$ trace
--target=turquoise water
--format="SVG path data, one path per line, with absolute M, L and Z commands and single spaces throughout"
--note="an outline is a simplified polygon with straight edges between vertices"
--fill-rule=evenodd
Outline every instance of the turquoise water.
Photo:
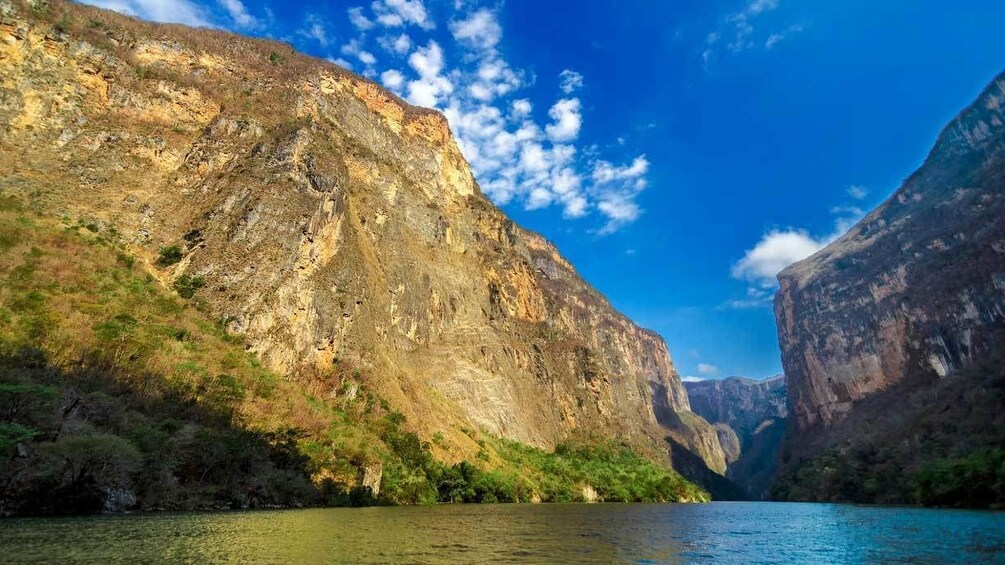
M 118 563 L 178 562 L 281 563 L 620 563 L 1005 563 L 1005 513 L 781 503 L 716 503 L 700 505 L 453 505 L 416 507 L 165 514 L 0 520 L 0 562 Z

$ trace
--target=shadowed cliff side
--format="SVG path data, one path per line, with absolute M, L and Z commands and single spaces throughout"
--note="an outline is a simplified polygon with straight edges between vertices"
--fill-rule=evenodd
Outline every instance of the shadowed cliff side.
M 946 471 L 941 480 L 951 484 L 970 472 L 974 484 L 997 481 L 996 452 L 1003 444 L 991 406 L 1002 408 L 996 368 L 987 360 L 1001 358 L 1005 325 L 1005 75 L 998 75 L 966 110 L 945 127 L 923 165 L 886 201 L 843 236 L 813 256 L 782 271 L 775 306 L 793 424 L 784 455 L 787 476 L 782 487 L 783 495 L 791 498 L 933 503 L 922 479 L 936 468 Z M 831 458 L 843 459 L 855 469 L 859 490 L 831 486 Z M 947 405 L 930 391 L 944 391 L 957 397 L 958 403 Z M 946 422 L 935 429 L 928 412 L 946 410 L 936 418 Z M 971 506 L 976 498 L 957 493 L 955 500 Z M 972 471 L 970 464 L 991 468 L 987 473 Z M 980 504 L 994 504 L 1000 492 Z
M 786 428 L 787 404 L 784 376 L 780 375 L 761 381 L 737 377 L 684 383 L 694 411 L 716 427 L 728 464 L 726 476 L 754 499 L 767 499 L 770 495 L 771 486 L 777 467 L 779 447 Z

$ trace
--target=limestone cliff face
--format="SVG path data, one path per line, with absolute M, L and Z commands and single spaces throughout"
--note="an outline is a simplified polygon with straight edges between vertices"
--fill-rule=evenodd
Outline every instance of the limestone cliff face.
M 739 377 L 731 377 L 719 380 L 708 380 L 684 383 L 690 399 L 692 410 L 711 423 L 727 425 L 734 431 L 743 447 L 749 445 L 754 433 L 767 420 L 784 420 L 787 416 L 786 393 L 784 375 L 779 375 L 760 381 Z
M 441 114 L 409 106 L 381 88 L 336 66 L 294 53 L 289 46 L 205 30 L 148 24 L 92 8 L 54 2 L 43 16 L 12 0 L 0 0 L 0 165 L 6 170 L 0 189 L 24 193 L 40 206 L 114 227 L 123 241 L 152 264 L 161 246 L 182 245 L 185 257 L 179 264 L 151 271 L 167 283 L 185 274 L 206 281 L 195 299 L 236 333 L 273 368 L 292 378 L 317 380 L 317 393 L 325 394 L 325 372 L 351 370 L 399 409 L 424 433 L 444 432 L 452 454 L 478 449 L 460 429 L 472 427 L 545 447 L 576 433 L 594 433 L 665 451 L 664 436 L 670 435 L 693 447 L 719 472 L 726 466 L 713 428 L 694 415 L 662 338 L 630 322 L 584 281 L 548 241 L 517 226 L 482 195 Z
M 781 286 L 774 303 L 791 407 L 799 430 L 818 425 L 827 426 L 849 412 L 857 401 L 898 383 L 949 378 L 960 368 L 1003 346 L 996 334 L 1005 326 L 1005 127 L 1005 75 L 1000 75 L 942 133 L 922 167 L 907 179 L 894 195 L 838 240 L 811 257 L 784 270 L 779 276 Z
M 778 450 L 787 422 L 788 411 L 784 375 L 779 375 L 762 381 L 738 377 L 685 383 L 693 410 L 716 427 L 728 464 L 726 476 L 746 491 L 747 496 L 756 499 L 768 499 L 771 483 L 778 465 Z

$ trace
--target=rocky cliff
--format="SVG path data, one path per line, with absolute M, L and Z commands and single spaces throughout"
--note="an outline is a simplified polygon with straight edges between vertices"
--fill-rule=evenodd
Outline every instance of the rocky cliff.
M 684 383 L 694 411 L 715 426 L 728 464 L 726 476 L 747 492 L 747 496 L 757 499 L 767 498 L 777 465 L 778 447 L 786 426 L 787 404 L 784 376 L 780 375 L 761 381 L 738 377 Z
M 709 467 L 722 472 L 726 463 L 713 428 L 691 412 L 688 399 L 661 337 L 632 323 L 589 286 L 547 240 L 514 224 L 482 195 L 441 114 L 408 105 L 380 87 L 331 64 L 297 54 L 288 45 L 179 26 L 149 24 L 96 9 L 65 3 L 0 1 L 0 166 L 5 170 L 0 189 L 31 201 L 34 207 L 85 220 L 111 232 L 164 283 L 198 280 L 197 303 L 245 341 L 271 369 L 324 391 L 324 374 L 350 371 L 406 415 L 422 435 L 444 434 L 437 453 L 447 458 L 472 455 L 480 449 L 464 430 L 472 428 L 546 448 L 572 435 L 616 436 L 653 453 L 666 453 L 665 435 L 699 453 Z M 175 245 L 181 252 L 177 264 L 157 263 L 158 252 Z
M 1005 326 L 1005 136 L 1005 76 L 997 77 L 976 100 L 944 129 L 924 164 L 890 198 L 839 239 L 815 255 L 784 270 L 779 276 L 781 288 L 775 300 L 779 337 L 791 403 L 799 428 L 828 423 L 848 412 L 858 399 L 912 377 L 943 378 L 1002 344 L 994 340 L 994 330 Z
M 731 377 L 719 380 L 707 380 L 684 383 L 693 411 L 711 423 L 727 425 L 735 432 L 742 446 L 748 446 L 754 433 L 766 420 L 785 419 L 787 415 L 785 380 L 783 374 L 761 381 L 739 377 Z
M 779 276 L 780 290 L 774 299 L 779 338 L 795 427 L 789 441 L 793 457 L 817 453 L 839 436 L 850 445 L 869 435 L 878 437 L 880 429 L 899 430 L 887 439 L 918 447 L 911 453 L 900 453 L 895 464 L 903 471 L 933 456 L 960 456 L 981 447 L 993 422 L 962 413 L 994 396 L 985 379 L 993 376 L 984 362 L 998 356 L 1005 343 L 1005 158 L 1005 75 L 999 75 L 974 102 L 945 127 L 923 165 L 886 201 L 843 236 L 813 256 L 785 269 Z M 972 386 L 972 391 L 955 403 L 961 413 L 947 412 L 944 419 L 966 421 L 968 427 L 939 432 L 914 427 L 934 399 L 926 393 L 960 381 L 952 396 Z M 962 382 L 977 367 L 984 367 L 970 384 Z M 881 451 L 889 446 L 874 437 L 871 445 Z M 880 460 L 876 453 L 863 449 L 863 457 Z M 946 440 L 936 447 L 935 436 Z

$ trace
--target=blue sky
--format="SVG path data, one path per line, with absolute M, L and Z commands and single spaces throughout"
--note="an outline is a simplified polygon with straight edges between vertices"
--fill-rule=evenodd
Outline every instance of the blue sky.
M 709 378 L 738 375 L 763 378 L 781 371 L 771 299 L 776 271 L 815 251 L 884 199 L 921 163 L 942 126 L 969 102 L 1005 65 L 1005 1 L 957 1 L 635 0 L 381 0 L 292 2 L 275 0 L 87 0 L 91 3 L 151 19 L 217 27 L 289 41 L 301 51 L 348 65 L 418 104 L 443 109 L 484 191 L 519 223 L 548 237 L 624 313 L 665 336 L 682 376 Z

